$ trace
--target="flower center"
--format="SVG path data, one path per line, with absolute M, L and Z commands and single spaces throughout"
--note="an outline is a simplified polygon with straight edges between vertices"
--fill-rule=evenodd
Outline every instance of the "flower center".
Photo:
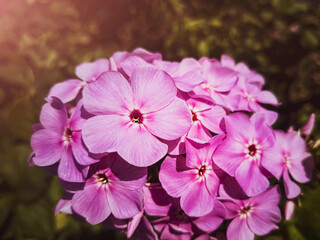
M 239 211 L 240 218 L 245 217 L 251 216 L 249 215 L 251 214 L 253 207 L 250 205 L 246 205 L 242 207 L 241 208 Z
M 204 165 L 202 166 L 201 167 L 198 172 L 199 176 L 203 176 L 206 170 L 206 166 Z
M 250 95 L 249 93 L 245 92 L 244 93 L 245 99 L 246 97 L 248 101 L 255 101 L 255 98 Z
M 254 156 L 256 154 L 257 150 L 256 145 L 255 144 L 251 144 L 248 148 L 248 152 L 250 156 Z
M 106 175 L 102 173 L 98 173 L 97 175 L 96 173 L 96 176 L 98 180 L 101 184 L 107 184 L 109 181 L 107 176 Z
M 284 158 L 284 162 L 286 167 L 288 168 L 292 167 L 291 166 L 290 158 L 286 155 Z
M 66 128 L 63 135 L 63 140 L 66 145 L 68 145 L 70 142 L 72 138 L 73 132 L 70 128 Z
M 201 86 L 202 88 L 208 91 L 214 90 L 213 89 L 210 85 L 206 83 L 202 83 Z
M 191 110 L 192 116 L 192 120 L 193 122 L 198 121 L 198 118 L 196 113 L 192 111 Z
M 252 207 L 252 206 L 247 205 L 243 207 L 242 207 L 240 211 L 241 214 L 246 214 L 247 215 L 250 211 L 251 213 Z
M 141 124 L 143 121 L 143 116 L 139 110 L 133 110 L 130 115 L 131 116 L 129 116 L 132 122 L 135 123 Z

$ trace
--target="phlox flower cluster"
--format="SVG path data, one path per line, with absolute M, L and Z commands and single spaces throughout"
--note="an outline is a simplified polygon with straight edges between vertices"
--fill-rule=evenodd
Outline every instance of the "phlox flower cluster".
M 58 83 L 51 88 L 40 114 L 40 123 L 34 125 L 34 133 L 31 138 L 32 153 L 28 164 L 43 167 L 58 175 L 66 192 L 57 205 L 56 212 L 71 214 L 78 219 L 116 229 L 136 239 L 209 239 L 252 240 L 255 235 L 264 235 L 277 228 L 281 219 L 280 198 L 291 199 L 288 206 L 294 205 L 292 199 L 300 195 L 299 183 L 307 183 L 312 177 L 313 161 L 307 150 L 304 136 L 310 134 L 313 125 L 312 119 L 298 132 L 291 129 L 288 133 L 271 127 L 277 119 L 277 113 L 265 108 L 271 105 L 276 106 L 280 104 L 274 94 L 264 89 L 264 78 L 243 63 L 236 63 L 231 57 L 224 55 L 218 60 L 205 57 L 200 59 L 186 58 L 179 62 L 163 61 L 160 53 L 152 53 L 139 48 L 131 52 L 116 52 L 110 58 L 84 63 L 76 67 L 75 73 L 77 78 Z

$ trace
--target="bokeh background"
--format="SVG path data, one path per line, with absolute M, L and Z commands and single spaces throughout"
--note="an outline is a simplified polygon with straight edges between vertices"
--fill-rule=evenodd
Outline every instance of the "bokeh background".
M 161 52 L 165 60 L 180 60 L 184 57 L 198 58 L 205 56 L 220 58 L 221 54 L 227 54 L 239 61 L 243 61 L 264 76 L 267 82 L 265 89 L 272 90 L 283 104 L 277 108 L 280 117 L 274 127 L 285 130 L 292 124 L 297 129 L 303 125 L 311 112 L 317 113 L 317 125 L 310 139 L 319 139 L 320 93 L 320 2 L 316 0 L 227 0 L 223 1 L 203 0 L 91 0 L 0 0 L 0 177 L 0 239 L 125 239 L 124 235 L 109 230 L 101 226 L 91 226 L 85 223 L 80 223 L 63 214 L 54 215 L 55 205 L 63 193 L 58 178 L 48 175 L 39 167 L 29 168 L 26 161 L 31 150 L 29 143 L 32 132 L 31 126 L 38 121 L 39 113 L 45 97 L 53 84 L 75 76 L 74 69 L 81 62 L 110 57 L 114 51 L 124 50 L 131 51 L 138 46 L 152 51 Z M 300 240 L 309 239 L 320 239 L 320 186 L 319 157 L 320 153 L 319 148 L 313 150 L 316 165 L 313 180 L 303 186 L 303 194 L 296 202 L 300 207 L 296 208 L 293 219 L 281 222 L 280 229 L 267 236 L 258 238 L 271 240 L 288 239 Z

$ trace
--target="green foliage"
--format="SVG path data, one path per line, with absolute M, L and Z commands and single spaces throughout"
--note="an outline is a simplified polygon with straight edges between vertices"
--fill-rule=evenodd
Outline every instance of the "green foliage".
M 107 230 L 102 227 L 77 222 L 70 217 L 63 214 L 54 215 L 54 208 L 63 191 L 57 178 L 49 176 L 39 167 L 30 168 L 27 164 L 27 159 L 31 149 L 29 145 L 32 124 L 37 122 L 44 98 L 53 84 L 75 76 L 74 67 L 82 62 L 110 56 L 114 51 L 125 50 L 130 51 L 139 46 L 149 50 L 161 52 L 166 60 L 180 60 L 184 57 L 198 58 L 205 56 L 220 58 L 221 54 L 228 54 L 238 61 L 242 61 L 265 76 L 267 83 L 266 88 L 274 92 L 283 104 L 278 109 L 280 117 L 275 127 L 286 130 L 291 124 L 297 128 L 301 127 L 312 111 L 317 114 L 317 125 L 311 139 L 319 139 L 320 97 L 320 7 L 319 1 L 287 0 L 261 0 L 227 1 L 195 0 L 186 1 L 178 0 L 141 0 L 97 1 L 73 0 L 0 0 L 0 120 L 2 124 L 0 143 L 0 239 L 125 239 L 124 235 Z M 320 220 L 319 156 L 320 152 L 319 148 L 314 150 L 316 168 L 313 181 L 304 187 L 304 194 L 300 199 L 301 207 L 297 207 L 293 219 L 288 222 L 282 222 L 279 230 L 258 239 L 320 239 L 318 227 Z

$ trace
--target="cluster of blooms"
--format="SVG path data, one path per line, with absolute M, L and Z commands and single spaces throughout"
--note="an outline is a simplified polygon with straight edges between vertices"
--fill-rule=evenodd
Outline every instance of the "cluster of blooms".
M 282 195 L 289 200 L 300 195 L 300 188 L 296 182 L 305 183 L 311 179 L 313 164 L 310 154 L 306 152 L 306 144 L 303 136 L 310 133 L 314 119 L 313 114 L 305 127 L 297 133 L 292 129 L 287 132 L 272 129 L 271 125 L 277 120 L 277 114 L 264 108 L 261 104 L 279 105 L 277 99 L 271 92 L 263 90 L 264 80 L 262 76 L 251 70 L 243 63 L 236 64 L 232 58 L 224 55 L 220 61 L 204 57 L 199 60 L 186 58 L 179 62 L 163 61 L 160 53 L 154 53 L 138 48 L 131 53 L 118 52 L 108 59 L 102 59 L 77 66 L 75 73 L 79 79 L 70 79 L 53 86 L 41 111 L 39 124 L 34 125 L 34 133 L 31 139 L 33 152 L 28 164 L 45 167 L 56 172 L 67 192 L 57 204 L 56 211 L 71 214 L 92 224 L 102 223 L 126 233 L 128 238 L 132 236 L 137 239 L 215 239 L 212 234 L 219 238 L 223 237 L 225 229 L 227 239 L 253 239 L 255 235 L 264 235 L 276 228 L 281 218 L 279 203 Z M 292 212 L 291 201 L 287 212 Z

